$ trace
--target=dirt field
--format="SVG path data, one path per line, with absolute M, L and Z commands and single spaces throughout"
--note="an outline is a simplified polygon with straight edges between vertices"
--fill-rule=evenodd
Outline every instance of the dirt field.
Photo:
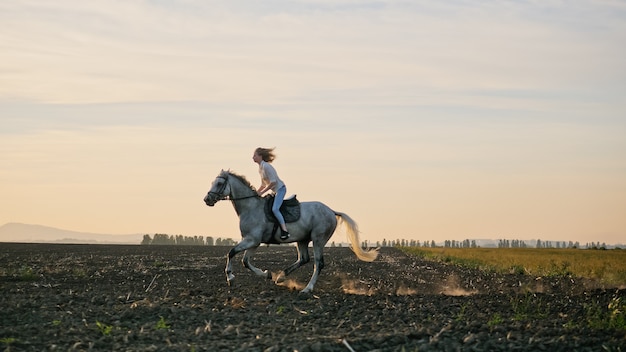
M 224 271 L 227 247 L 14 244 L 2 243 L 0 249 L 0 349 L 11 351 L 77 351 L 88 350 L 121 351 L 512 351 L 626 351 L 626 330 L 614 320 L 624 316 L 619 310 L 626 301 L 626 290 L 597 287 L 593 282 L 564 277 L 537 278 L 517 275 L 501 275 L 408 257 L 396 248 L 382 248 L 380 258 L 373 263 L 359 262 L 348 248 L 326 248 L 326 265 L 312 295 L 301 296 L 297 291 L 307 283 L 312 271 L 312 263 L 294 273 L 281 285 L 255 276 L 238 263 L 234 266 L 236 278 L 233 287 L 227 286 Z M 262 269 L 278 272 L 296 259 L 295 248 L 274 246 L 259 248 L 253 262 Z

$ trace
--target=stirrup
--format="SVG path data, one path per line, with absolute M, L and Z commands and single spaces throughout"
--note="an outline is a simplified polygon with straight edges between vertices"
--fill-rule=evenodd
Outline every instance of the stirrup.
M 285 231 L 281 229 L 281 233 L 280 238 L 281 240 L 285 240 L 289 238 L 290 235 L 288 231 Z

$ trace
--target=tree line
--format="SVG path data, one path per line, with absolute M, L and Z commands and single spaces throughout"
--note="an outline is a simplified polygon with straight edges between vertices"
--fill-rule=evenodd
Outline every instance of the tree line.
M 140 245 L 181 245 L 234 246 L 238 242 L 230 238 L 214 238 L 210 236 L 188 236 L 178 235 L 156 234 L 152 236 L 145 234 Z M 445 240 L 442 245 L 438 246 L 434 240 L 427 240 L 422 242 L 419 240 L 410 240 L 400 239 L 388 241 L 384 239 L 381 241 L 376 241 L 375 246 L 366 240 L 361 243 L 362 248 L 377 247 L 426 247 L 465 248 L 475 248 L 480 247 L 475 240 L 466 239 L 462 241 L 452 240 Z M 607 245 L 604 243 L 596 242 L 586 243 L 582 248 L 579 242 L 567 241 L 544 241 L 537 239 L 534 248 L 569 248 L 606 249 Z M 518 240 L 500 239 L 497 243 L 497 248 L 533 248 L 533 247 L 523 240 Z M 329 246 L 334 247 L 338 246 L 333 240 Z
M 386 241 L 388 240 L 384 239 L 382 241 L 378 241 L 375 243 L 375 247 L 398 247 L 430 247 L 435 248 L 435 247 L 458 248 L 475 248 L 479 247 L 476 242 L 476 240 L 471 240 L 467 239 L 462 241 L 450 240 L 444 241 L 443 246 L 438 246 L 434 240 L 429 240 L 422 242 L 419 240 L 409 240 L 401 239 Z M 361 242 L 362 248 L 367 248 L 373 245 L 366 240 Z M 331 246 L 333 247 L 336 245 L 332 242 Z
M 543 241 L 539 239 L 532 245 L 531 241 L 527 241 L 515 239 L 511 240 L 507 239 L 499 239 L 497 242 L 497 248 L 538 248 L 575 249 L 579 248 L 594 249 L 607 249 L 606 243 L 595 242 L 587 243 L 582 247 L 578 241 Z M 383 241 L 376 241 L 375 247 L 424 247 L 465 248 L 476 248 L 480 247 L 475 240 L 466 239 L 462 241 L 454 240 L 445 240 L 442 244 L 438 245 L 434 240 L 429 240 L 422 242 L 418 240 L 407 240 L 401 239 L 388 241 L 384 238 Z M 361 243 L 363 248 L 373 247 L 371 243 L 366 240 Z M 335 246 L 334 241 L 331 246 Z
M 150 236 L 149 234 L 145 234 L 141 243 L 141 245 L 186 245 L 205 246 L 203 245 L 212 246 L 234 246 L 237 242 L 230 238 L 219 238 L 215 239 L 210 236 L 205 237 L 200 235 L 201 236 L 166 235 L 168 234 L 154 234 L 154 236 Z

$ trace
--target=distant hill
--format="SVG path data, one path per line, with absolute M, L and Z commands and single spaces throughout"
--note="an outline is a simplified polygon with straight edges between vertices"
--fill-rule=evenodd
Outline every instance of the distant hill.
M 75 243 L 80 244 L 84 243 L 97 244 L 140 244 L 143 238 L 143 234 L 119 235 L 102 234 L 81 232 L 59 229 L 47 226 L 16 223 L 8 223 L 0 227 L 0 242 L 16 242 L 39 243 Z

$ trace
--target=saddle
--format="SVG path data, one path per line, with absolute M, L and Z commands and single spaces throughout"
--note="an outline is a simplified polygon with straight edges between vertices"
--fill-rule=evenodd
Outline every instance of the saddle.
M 286 223 L 294 222 L 300 219 L 301 212 L 300 203 L 295 194 L 293 197 L 284 200 L 279 210 L 283 216 Z M 266 196 L 265 207 L 264 207 L 267 220 L 277 224 L 278 222 L 275 216 L 272 211 L 272 208 L 275 198 L 274 194 Z

